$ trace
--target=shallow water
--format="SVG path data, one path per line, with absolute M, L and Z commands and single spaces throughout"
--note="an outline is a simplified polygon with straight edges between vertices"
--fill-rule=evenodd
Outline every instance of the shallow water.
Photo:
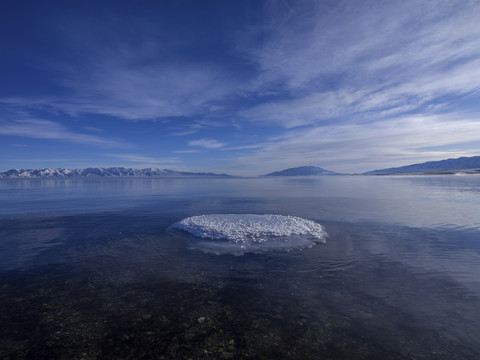
M 66 180 L 1 180 L 0 186 L 0 358 L 9 359 L 202 359 L 283 359 L 471 359 L 480 357 L 480 277 L 480 176 L 462 176 L 273 178 L 247 179 L 96 179 Z M 300 250 L 216 255 L 192 248 L 191 239 L 179 237 L 166 230 L 173 224 L 187 217 L 206 214 L 273 214 L 299 217 L 322 225 L 328 234 L 327 242 Z

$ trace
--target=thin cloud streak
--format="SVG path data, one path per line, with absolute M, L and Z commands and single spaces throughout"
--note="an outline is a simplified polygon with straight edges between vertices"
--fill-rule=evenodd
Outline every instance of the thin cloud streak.
M 192 129 L 194 130 L 190 130 L 180 131 L 172 133 L 173 136 L 185 136 L 194 134 L 198 132 L 200 130 L 198 129 Z
M 390 77 L 404 79 L 406 75 L 440 70 L 445 66 L 460 60 L 466 60 L 479 54 L 480 35 L 480 25 L 478 21 L 480 10 L 480 3 L 468 1 L 447 2 L 443 1 L 415 2 L 379 1 L 345 2 L 330 2 L 305 1 L 294 3 L 298 5 L 290 11 L 279 11 L 278 7 L 282 7 L 282 3 L 272 2 L 269 36 L 263 46 L 252 47 L 249 43 L 244 53 L 261 67 L 262 83 L 268 83 L 267 79 L 280 80 L 289 89 L 299 90 L 303 88 L 322 87 L 324 82 L 334 75 L 348 75 L 348 84 L 354 83 L 363 84 L 366 77 L 372 82 L 396 82 Z M 266 33 L 265 28 L 259 28 L 260 33 Z M 381 77 L 372 77 L 372 75 L 384 75 Z
M 135 142 L 136 154 L 106 154 L 125 163 L 157 164 L 181 161 L 182 165 L 219 169 L 219 164 L 249 172 L 279 169 L 307 164 L 317 165 L 341 172 L 351 172 L 464 155 L 478 155 L 480 90 L 480 2 L 467 0 L 397 1 L 299 0 L 275 1 L 264 0 L 259 3 L 255 17 L 220 12 L 206 15 L 193 20 L 198 28 L 183 18 L 184 11 L 173 12 L 172 22 L 157 20 L 166 18 L 169 6 L 158 3 L 159 18 L 150 18 L 150 7 L 133 7 L 127 24 L 123 10 L 109 9 L 109 19 L 76 14 L 62 23 L 52 23 L 45 29 L 45 46 L 30 46 L 35 38 L 24 44 L 29 51 L 32 66 L 17 65 L 12 68 L 20 75 L 18 86 L 4 86 L 0 109 L 9 121 L 0 121 L 0 134 L 114 148 L 129 148 L 122 138 Z M 78 155 L 86 163 L 100 161 L 87 152 Z M 9 150 L 20 158 L 26 150 L 9 146 Z M 48 147 L 38 149 L 49 158 Z M 151 154 L 162 154 L 165 159 L 157 159 Z M 225 9 L 244 8 L 226 4 Z M 101 4 L 90 8 L 106 10 Z M 38 85 L 34 80 L 48 78 Z M 6 64 L 15 62 L 7 56 Z
M 180 162 L 180 159 L 176 158 L 155 158 L 134 154 L 104 154 L 107 156 L 117 158 L 127 162 L 137 163 L 152 164 L 175 164 Z
M 313 124 L 340 117 L 353 116 L 357 118 L 379 118 L 414 111 L 438 98 L 449 96 L 455 96 L 459 97 L 478 92 L 480 88 L 480 60 L 450 70 L 440 74 L 421 76 L 416 77 L 415 81 L 405 82 L 400 85 L 382 89 L 374 87 L 367 90 L 355 90 L 347 89 L 311 94 L 298 99 L 273 102 L 263 104 L 245 111 L 241 115 L 256 121 L 264 121 L 278 124 L 286 128 Z
M 331 170 L 342 172 L 362 172 L 378 168 L 404 165 L 414 162 L 442 159 L 446 157 L 467 155 L 465 151 L 459 152 L 452 150 L 439 151 L 438 149 L 429 151 L 428 148 L 457 145 L 469 142 L 480 142 L 480 122 L 475 119 L 450 117 L 424 116 L 410 116 L 374 122 L 367 127 L 359 124 L 349 124 L 311 127 L 307 129 L 288 131 L 284 136 L 271 139 L 263 144 L 261 149 L 238 157 L 238 164 L 243 167 L 247 164 L 254 165 L 261 175 L 263 170 L 276 170 L 288 167 L 311 164 L 321 166 Z M 476 155 L 473 151 L 470 155 Z M 264 167 L 268 163 L 268 169 Z
M 231 91 L 227 85 L 222 84 L 222 80 L 215 80 L 218 76 L 212 69 L 186 65 L 182 67 L 167 65 L 151 68 L 129 69 L 127 65 L 115 63 L 112 59 L 98 59 L 105 65 L 81 71 L 84 77 L 76 79 L 72 78 L 65 82 L 65 86 L 69 89 L 72 96 L 56 96 L 21 98 L 6 98 L 0 99 L 2 103 L 15 106 L 34 108 L 40 106 L 55 109 L 74 117 L 84 114 L 100 114 L 128 120 L 149 120 L 170 117 L 190 116 L 207 112 L 209 107 L 209 101 L 217 100 Z
M 189 154 L 200 153 L 203 151 L 201 150 L 177 150 L 172 152 L 175 152 L 173 153 L 180 154 Z
M 44 139 L 57 140 L 83 144 L 95 145 L 105 147 L 128 147 L 128 145 L 121 141 L 112 139 L 104 138 L 97 136 L 79 133 L 70 130 L 58 123 L 49 120 L 35 119 L 26 119 L 10 122 L 0 122 L 0 134 L 5 135 L 11 135 L 29 138 Z
M 247 56 L 258 64 L 261 71 L 253 85 L 253 91 L 266 91 L 269 86 L 283 89 L 288 96 L 240 111 L 240 115 L 247 119 L 277 124 L 286 128 L 318 123 L 329 119 L 347 116 L 361 117 L 366 115 L 370 118 L 412 112 L 431 102 L 444 100 L 446 96 L 460 97 L 477 92 L 480 88 L 480 22 L 480 4 L 471 2 L 444 3 L 379 2 L 343 3 L 333 8 L 324 8 L 319 2 L 307 2 L 307 9 L 295 10 L 272 17 L 271 35 L 263 47 L 250 47 L 244 51 Z M 415 4 L 415 12 L 410 11 Z
M 200 140 L 195 140 L 188 142 L 188 145 L 191 146 L 203 147 L 209 149 L 216 149 L 221 148 L 225 146 L 225 144 L 213 139 L 198 139 Z
M 103 22 L 81 17 L 75 21 L 56 25 L 62 34 L 62 45 L 76 56 L 66 63 L 61 61 L 52 61 L 48 70 L 56 74 L 58 84 L 65 89 L 62 94 L 37 97 L 13 97 L 0 99 L 2 103 L 26 107 L 35 107 L 42 106 L 60 111 L 71 116 L 78 116 L 84 114 L 100 114 L 128 120 L 155 119 L 173 117 L 186 117 L 199 114 L 214 113 L 220 108 L 212 103 L 234 93 L 237 82 L 224 66 L 210 62 L 182 57 L 181 53 L 191 40 L 173 39 L 169 29 L 163 29 L 161 24 L 154 24 L 142 17 L 132 18 L 133 22 L 126 27 L 121 16 L 117 18 L 113 12 L 107 25 Z M 130 37 L 138 39 L 137 42 L 124 41 Z

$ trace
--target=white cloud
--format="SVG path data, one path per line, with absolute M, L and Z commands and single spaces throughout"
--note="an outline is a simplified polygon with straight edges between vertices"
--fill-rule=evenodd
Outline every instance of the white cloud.
M 285 10 L 283 3 L 273 2 L 271 23 L 270 27 L 258 29 L 260 33 L 268 33 L 264 46 L 245 46 L 243 50 L 245 55 L 259 66 L 261 70 L 256 80 L 252 84 L 252 90 L 260 93 L 279 88 L 287 95 L 240 112 L 244 118 L 272 123 L 288 128 L 309 124 L 314 124 L 333 118 L 348 116 L 375 118 L 419 110 L 423 105 L 440 101 L 451 107 L 455 106 L 457 97 L 476 94 L 480 89 L 480 3 L 465 1 L 449 2 L 439 1 L 419 2 L 407 1 L 403 2 L 389 1 L 336 2 L 335 6 L 327 2 L 306 1 Z
M 82 127 L 86 130 L 91 131 L 97 133 L 102 133 L 106 130 L 95 127 L 91 126 L 84 126 L 86 127 Z
M 177 158 L 155 158 L 134 154 L 104 154 L 107 156 L 114 157 L 122 160 L 128 162 L 136 163 L 151 164 L 173 164 L 178 163 L 181 161 Z
M 91 135 L 79 133 L 70 130 L 58 123 L 52 121 L 39 119 L 25 119 L 8 122 L 4 121 L 0 123 L 0 135 L 11 135 L 30 138 L 45 139 L 52 139 L 70 142 L 108 147 L 128 147 L 128 145 L 122 141 Z
M 198 129 L 193 129 L 189 130 L 179 131 L 172 133 L 172 135 L 177 136 L 185 136 L 194 134 L 198 132 L 200 130 Z
M 200 140 L 195 140 L 188 142 L 189 147 L 190 146 L 195 146 L 202 147 L 210 149 L 216 149 L 225 146 L 225 144 L 212 139 L 198 139 Z
M 196 121 L 198 122 L 188 124 L 187 126 L 183 127 L 173 127 L 172 130 L 177 130 L 172 133 L 172 135 L 177 136 L 184 136 L 191 135 L 198 132 L 199 131 L 209 125 L 203 123 Z
M 449 69 L 440 74 L 417 75 L 414 80 L 406 80 L 400 84 L 382 88 L 373 86 L 368 89 L 344 89 L 314 93 L 291 100 L 283 100 L 265 103 L 242 112 L 244 117 L 257 121 L 263 121 L 277 124 L 287 128 L 317 123 L 334 118 L 348 116 L 358 119 L 367 118 L 367 119 L 387 117 L 397 114 L 414 111 L 433 100 L 446 96 L 460 96 L 474 93 L 480 90 L 480 59 L 460 66 Z
M 188 154 L 199 153 L 202 151 L 200 150 L 176 150 L 178 151 L 173 151 L 174 153 L 181 154 Z
M 480 26 L 478 19 L 480 8 L 480 3 L 468 1 L 447 2 L 443 1 L 420 2 L 416 1 L 375 1 L 320 3 L 316 1 L 306 1 L 301 3 L 295 3 L 295 8 L 288 11 L 280 11 L 273 9 L 271 22 L 270 35 L 263 47 L 250 47 L 246 52 L 253 60 L 257 61 L 263 71 L 263 76 L 284 81 L 291 88 L 311 87 L 314 80 L 327 80 L 324 76 L 340 75 L 347 71 L 348 83 L 358 82 L 362 84 L 365 77 L 369 77 L 371 81 L 389 81 L 389 77 L 435 70 L 456 60 L 479 54 L 480 35 Z M 385 79 L 371 79 L 372 74 L 380 75 L 379 70 L 384 70 Z M 275 8 L 283 5 L 274 3 Z
M 153 119 L 167 117 L 190 116 L 196 114 L 208 112 L 209 101 L 217 100 L 231 91 L 227 80 L 221 79 L 219 74 L 213 69 L 203 66 L 163 64 L 157 66 L 134 69 L 129 68 L 128 64 L 118 63 L 111 59 L 102 59 L 103 66 L 98 65 L 81 72 L 82 77 L 74 77 L 64 80 L 65 86 L 73 92 L 72 96 L 59 96 L 20 98 L 2 98 L 1 102 L 12 105 L 23 106 L 41 105 L 53 108 L 73 116 L 90 113 L 107 115 L 130 120 Z
M 200 56 L 195 55 L 202 44 L 194 45 L 162 24 L 152 24 L 132 17 L 133 24 L 126 26 L 118 19 L 113 25 L 93 22 L 88 27 L 81 16 L 77 24 L 65 23 L 65 48 L 78 56 L 52 64 L 51 73 L 55 75 L 54 82 L 65 90 L 61 94 L 39 97 L 13 97 L 0 99 L 9 111 L 54 111 L 74 116 L 92 113 L 130 120 L 165 118 L 156 127 L 162 136 L 185 136 L 199 133 L 199 139 L 187 143 L 192 149 L 174 151 L 176 154 L 207 153 L 206 149 L 219 149 L 242 155 L 238 159 L 238 168 L 270 166 L 269 171 L 304 164 L 313 164 L 339 171 L 360 171 L 458 155 L 474 154 L 474 145 L 479 141 L 477 118 L 480 86 L 480 2 L 467 0 L 397 1 L 288 0 L 284 1 L 267 1 L 263 21 L 238 30 L 237 43 L 212 52 L 208 49 Z M 13 122 L 0 122 L 0 134 L 59 140 L 103 146 L 126 146 L 121 141 L 102 137 L 98 128 L 84 128 L 87 134 L 78 133 L 59 123 L 45 120 L 29 119 Z M 154 164 L 176 158 L 161 159 L 135 154 L 110 154 L 126 162 Z M 268 131 L 284 131 L 285 136 L 273 138 Z
M 216 63 L 182 54 L 191 50 L 192 39 L 175 30 L 180 24 L 169 27 L 161 23 L 154 23 L 146 16 L 131 16 L 127 25 L 119 12 L 112 11 L 107 18 L 85 17 L 81 16 L 70 18 L 66 21 L 53 24 L 58 45 L 73 56 L 69 58 L 63 57 L 48 61 L 43 59 L 42 65 L 48 64 L 48 72 L 54 75 L 54 82 L 63 88 L 61 94 L 0 99 L 3 103 L 25 106 L 41 105 L 74 116 L 82 114 L 101 114 L 129 120 L 154 119 L 165 117 L 184 117 L 196 114 L 215 113 L 221 108 L 216 102 L 235 91 L 237 82 L 220 62 Z M 138 41 L 131 41 L 134 37 Z
M 405 165 L 418 162 L 443 159 L 449 157 L 469 156 L 478 155 L 475 151 L 455 150 L 462 148 L 461 144 L 469 142 L 480 144 L 480 120 L 473 118 L 459 118 L 455 115 L 431 116 L 422 116 L 418 115 L 378 121 L 368 124 L 351 124 L 320 126 L 299 130 L 289 130 L 284 136 L 271 139 L 263 144 L 260 149 L 238 157 L 237 161 L 241 167 L 249 164 L 252 169 L 257 168 L 259 174 L 267 171 L 302 165 L 315 165 L 339 172 L 360 172 L 380 168 Z

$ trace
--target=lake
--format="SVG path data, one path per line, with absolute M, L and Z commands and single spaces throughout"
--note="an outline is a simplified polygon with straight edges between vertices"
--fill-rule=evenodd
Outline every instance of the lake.
M 480 175 L 450 176 L 333 176 L 277 178 L 0 179 L 0 359 L 471 359 L 480 358 Z M 251 214 L 301 218 L 322 226 L 327 234 L 326 241 L 302 246 L 287 237 L 282 240 L 290 246 L 269 248 L 263 238 L 254 248 L 243 247 L 241 251 L 208 251 L 201 243 L 207 241 L 215 246 L 218 239 L 208 239 L 172 231 L 172 225 L 192 216 L 236 214 L 233 219 Z M 229 249 L 243 244 L 231 243 Z

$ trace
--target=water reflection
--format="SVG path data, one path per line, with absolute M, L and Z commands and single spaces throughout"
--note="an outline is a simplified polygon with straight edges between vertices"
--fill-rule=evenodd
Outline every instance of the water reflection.
M 0 308 L 0 358 L 68 359 L 83 358 L 198 358 L 407 359 L 464 359 L 480 357 L 480 317 L 478 310 L 480 295 L 479 191 L 480 177 L 341 177 L 281 179 L 179 179 L 81 180 L 0 182 Z M 215 213 L 272 213 L 297 216 L 322 224 L 329 235 L 327 243 L 302 250 L 237 256 L 208 254 L 190 249 L 186 240 L 169 235 L 166 228 L 188 216 Z

